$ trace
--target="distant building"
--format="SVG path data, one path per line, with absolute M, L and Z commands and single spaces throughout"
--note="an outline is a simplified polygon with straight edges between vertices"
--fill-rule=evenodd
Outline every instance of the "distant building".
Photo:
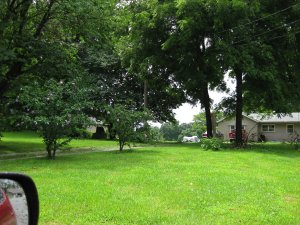
M 258 141 L 261 137 L 268 141 L 289 141 L 296 137 L 299 133 L 300 136 L 300 113 L 296 112 L 279 117 L 276 115 L 267 115 L 257 114 L 243 115 L 242 126 L 243 130 L 245 130 L 248 135 L 248 140 Z M 235 116 L 224 118 L 217 122 L 217 131 L 222 134 L 225 140 L 229 140 L 229 133 L 235 130 Z

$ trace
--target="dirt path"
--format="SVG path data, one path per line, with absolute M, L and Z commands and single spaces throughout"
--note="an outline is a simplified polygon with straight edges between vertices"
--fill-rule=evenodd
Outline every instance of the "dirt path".
M 92 153 L 101 152 L 103 152 L 118 151 L 119 149 L 115 147 L 113 148 L 98 149 L 96 148 L 75 148 L 71 150 L 61 150 L 57 151 L 56 155 L 57 157 L 61 156 L 70 155 L 76 155 Z M 0 161 L 17 160 L 24 159 L 41 158 L 45 158 L 48 156 L 47 155 L 46 151 L 42 151 L 40 152 L 34 152 L 20 153 L 6 154 L 0 155 Z

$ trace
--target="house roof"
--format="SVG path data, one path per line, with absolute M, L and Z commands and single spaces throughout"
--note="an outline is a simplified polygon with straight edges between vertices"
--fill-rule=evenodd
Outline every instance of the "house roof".
M 250 115 L 243 114 L 243 117 L 245 117 L 256 122 L 260 122 L 254 118 L 249 116 Z M 233 115 L 225 117 L 218 121 L 217 120 L 217 124 L 218 124 L 223 121 L 234 116 L 231 116 Z
M 278 114 L 272 115 L 254 114 L 250 114 L 248 117 L 252 118 L 257 121 L 259 122 L 266 123 L 281 123 L 296 122 L 300 122 L 300 113 L 298 112 L 293 113 L 284 115 L 276 115 Z
M 284 115 L 272 114 L 274 115 L 256 114 L 258 113 L 248 114 L 250 115 L 243 114 L 243 116 L 256 122 L 261 123 L 287 123 L 300 122 L 300 112 L 297 112 L 293 113 Z M 216 122 L 219 123 L 230 117 L 226 117 L 222 119 L 218 121 Z

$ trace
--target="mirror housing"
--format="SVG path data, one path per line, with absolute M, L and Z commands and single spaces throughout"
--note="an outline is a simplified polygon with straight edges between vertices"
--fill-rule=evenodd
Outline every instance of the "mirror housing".
M 22 174 L 14 173 L 0 173 L 0 179 L 8 179 L 17 182 L 23 189 L 26 196 L 27 203 L 28 209 L 28 225 L 36 225 L 38 224 L 39 210 L 39 206 L 38 193 L 35 185 L 32 179 L 28 176 Z

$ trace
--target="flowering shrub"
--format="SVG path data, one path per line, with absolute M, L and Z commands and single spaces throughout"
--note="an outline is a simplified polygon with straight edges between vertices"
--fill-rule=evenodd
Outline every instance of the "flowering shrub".
M 26 126 L 39 132 L 42 137 L 45 144 L 49 159 L 54 159 L 55 157 L 56 150 L 70 142 L 76 132 L 80 129 L 84 129 L 94 123 L 85 113 L 84 110 L 91 107 L 91 104 L 89 100 L 89 95 L 90 91 L 84 86 L 84 82 L 80 79 L 75 80 L 71 82 L 58 82 L 50 78 L 46 83 L 42 85 L 36 82 L 29 86 L 24 87 L 21 94 L 17 99 L 21 105 L 23 111 L 21 120 Z

